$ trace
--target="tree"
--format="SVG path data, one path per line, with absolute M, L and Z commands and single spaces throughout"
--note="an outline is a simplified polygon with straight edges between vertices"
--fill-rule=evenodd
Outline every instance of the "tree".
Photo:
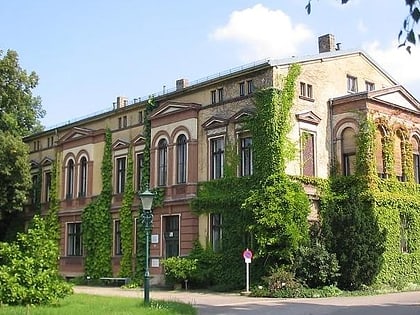
M 420 34 L 415 34 L 414 28 L 418 23 L 420 19 L 420 0 L 404 0 L 405 4 L 409 7 L 407 16 L 403 21 L 403 25 L 398 35 L 399 47 L 405 46 L 407 51 L 411 54 L 411 45 L 416 45 L 417 41 L 420 41 Z M 308 14 L 310 14 L 312 9 L 311 2 L 313 0 L 309 0 L 305 8 Z M 341 4 L 345 4 L 350 0 L 341 0 Z
M 10 223 L 14 221 L 13 216 L 20 212 L 23 204 L 27 196 L 28 191 L 31 187 L 31 182 L 30 171 L 28 163 L 28 149 L 21 138 L 42 129 L 39 119 L 43 117 L 45 113 L 41 106 L 41 98 L 32 96 L 32 90 L 38 85 L 38 76 L 33 72 L 29 74 L 19 66 L 18 53 L 9 49 L 5 55 L 0 49 L 0 162 L 1 167 L 0 174 L 0 240 L 5 239 L 7 235 L 11 233 Z

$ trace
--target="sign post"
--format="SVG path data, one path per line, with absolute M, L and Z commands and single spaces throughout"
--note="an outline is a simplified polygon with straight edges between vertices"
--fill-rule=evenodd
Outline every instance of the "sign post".
M 253 255 L 252 251 L 251 251 L 247 248 L 243 253 L 243 257 L 245 261 L 246 267 L 246 293 L 249 293 L 249 277 L 249 266 L 251 262 Z

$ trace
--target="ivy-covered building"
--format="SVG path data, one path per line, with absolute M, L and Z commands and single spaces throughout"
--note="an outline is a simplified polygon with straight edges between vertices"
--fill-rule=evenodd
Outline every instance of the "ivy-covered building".
M 375 151 L 372 155 L 378 176 L 382 178 L 394 177 L 400 181 L 420 182 L 420 105 L 414 97 L 363 51 L 355 50 L 350 51 L 338 50 L 332 34 L 319 37 L 319 54 L 278 60 L 264 60 L 225 71 L 194 82 L 183 79 L 176 80 L 176 88 L 154 94 L 152 99 L 148 97 L 129 100 L 124 97 L 117 97 L 112 109 L 29 136 L 25 140 L 30 149 L 30 161 L 33 172 L 34 190 L 24 211 L 29 218 L 39 207 L 44 214 L 51 200 L 52 166 L 54 162 L 58 167 L 58 183 L 59 217 L 61 225 L 60 270 L 63 275 L 71 277 L 85 274 L 85 244 L 83 244 L 82 215 L 87 206 L 101 194 L 103 183 L 101 173 L 107 128 L 111 132 L 112 170 L 109 175 L 112 182 L 111 221 L 109 252 L 114 275 L 118 274 L 124 249 L 122 238 L 123 231 L 120 213 L 127 185 L 132 185 L 134 192 L 143 191 L 146 185 L 160 192 L 160 201 L 154 209 L 150 264 L 153 283 L 162 281 L 161 259 L 173 256 L 185 256 L 190 252 L 196 240 L 217 250 L 221 246 L 223 237 L 223 216 L 219 214 L 199 215 L 192 213 L 190 203 L 196 196 L 199 183 L 223 177 L 227 150 L 235 147 L 239 160 L 236 176 L 247 176 L 253 173 L 252 135 L 244 126 L 244 118 L 252 116 L 254 111 L 253 95 L 256 90 L 273 87 L 280 89 L 291 65 L 299 64 L 301 68 L 296 84 L 296 92 L 292 109 L 292 127 L 289 137 L 300 150 L 286 166 L 286 172 L 291 175 L 328 179 L 334 170 L 343 175 L 353 175 L 356 169 L 357 139 L 362 120 L 369 116 L 375 123 Z M 318 220 L 318 192 L 311 184 L 304 187 L 313 205 L 309 220 Z M 140 200 L 135 196 L 131 206 L 133 224 L 130 231 L 134 249 L 138 238 L 136 227 Z M 402 242 L 400 251 L 408 251 L 407 244 Z M 134 262 L 136 254 L 134 250 L 131 254 Z M 128 176 L 130 164 L 132 176 Z M 388 140 L 392 134 L 393 142 Z

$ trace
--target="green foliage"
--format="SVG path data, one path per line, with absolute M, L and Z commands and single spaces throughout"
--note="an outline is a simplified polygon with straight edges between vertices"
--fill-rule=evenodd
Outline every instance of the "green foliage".
M 273 293 L 281 290 L 288 289 L 296 289 L 302 286 L 295 278 L 294 273 L 283 266 L 271 268 L 269 276 L 262 278 L 268 288 L 269 292 Z
M 0 166 L 0 220 L 7 213 L 22 211 L 22 206 L 32 185 L 29 165 L 28 162 L 28 150 L 27 145 L 23 143 L 20 136 L 8 131 L 0 131 Z
M 188 280 L 194 273 L 197 268 L 197 260 L 195 259 L 180 257 L 172 257 L 162 260 L 162 265 L 165 271 L 165 278 L 168 283 L 181 283 L 185 280 Z
M 368 285 L 372 284 L 379 272 L 382 265 L 383 259 L 382 255 L 385 249 L 384 242 L 386 238 L 386 234 L 384 230 L 380 228 L 374 209 L 371 194 L 365 193 L 365 185 L 362 178 L 357 176 L 336 177 L 331 184 L 332 192 L 328 205 L 322 212 L 322 224 L 323 232 L 328 250 L 336 254 L 340 267 L 341 275 L 338 282 L 340 288 L 353 290 L 358 289 L 363 285 Z
M 313 242 L 311 245 L 299 248 L 294 264 L 295 268 L 296 277 L 302 280 L 305 284 L 311 288 L 318 288 L 336 284 L 339 273 L 339 266 L 335 254 L 329 253 L 323 244 L 319 242 Z
M 189 286 L 202 287 L 206 287 L 214 285 L 216 282 L 215 280 L 218 276 L 223 268 L 223 265 L 220 260 L 221 254 L 215 252 L 208 246 L 204 249 L 198 241 L 196 241 L 193 248 L 188 257 L 191 259 L 196 260 L 197 264 L 196 265 L 197 267 L 192 274 L 189 279 Z
M 153 110 L 158 106 L 153 97 L 150 97 L 147 103 L 145 111 L 145 116 L 143 132 L 145 139 L 145 146 L 143 150 L 143 169 L 141 181 L 141 190 L 142 192 L 149 188 L 150 180 L 150 155 L 151 133 L 151 126 L 150 115 Z M 136 261 L 135 268 L 135 278 L 141 281 L 145 271 L 145 265 L 146 255 L 145 250 L 146 242 L 145 227 L 142 218 L 142 206 L 140 202 L 138 214 L 137 227 L 136 235 L 137 235 Z M 155 197 L 153 201 L 153 207 L 158 206 L 163 204 L 164 194 L 164 190 L 159 188 L 155 190 L 154 189 Z
M 93 279 L 97 279 L 101 277 L 112 276 L 112 268 L 110 259 L 112 244 L 112 221 L 110 211 L 112 196 L 112 138 L 111 131 L 107 128 L 105 136 L 105 145 L 101 169 L 102 181 L 102 190 L 99 196 L 88 205 L 84 210 L 82 214 L 82 221 L 83 241 L 85 252 L 85 274 Z
M 274 261 L 281 261 L 290 263 L 296 250 L 307 242 L 309 237 L 309 228 L 307 219 L 309 212 L 309 202 L 308 198 L 300 184 L 292 181 L 285 175 L 272 175 L 258 188 L 253 190 L 251 194 L 245 201 L 243 207 L 253 213 L 253 223 L 250 224 L 250 230 L 253 234 L 258 245 L 258 255 Z
M 59 219 L 58 214 L 60 207 L 59 190 L 60 192 L 59 186 L 60 180 L 60 155 L 57 153 L 55 161 L 52 166 L 51 178 L 50 197 L 49 206 L 46 218 L 45 217 L 47 228 L 47 230 L 50 234 L 50 238 L 57 241 L 57 244 L 60 240 L 60 223 Z
M 133 167 L 132 148 L 130 145 L 128 152 L 126 176 L 125 188 L 124 193 L 122 204 L 120 211 L 121 232 L 122 252 L 122 257 L 120 263 L 120 269 L 119 273 L 121 277 L 133 277 L 133 231 L 132 229 L 134 220 L 132 214 L 132 207 L 134 195 L 133 182 Z
M 0 87 L 0 107 L 1 111 L 0 120 L 0 132 L 7 132 L 16 137 L 24 137 L 42 129 L 39 120 L 45 115 L 45 111 L 41 107 L 41 98 L 32 96 L 32 91 L 38 84 L 38 77 L 35 72 L 28 73 L 20 67 L 18 54 L 12 50 L 8 50 L 5 55 L 0 49 Z M 23 142 L 20 138 L 18 142 Z
M 291 144 L 287 137 L 291 127 L 290 120 L 290 110 L 293 105 L 293 101 L 295 90 L 295 81 L 300 72 L 300 66 L 295 64 L 290 67 L 288 74 L 285 79 L 282 91 L 274 88 L 265 89 L 255 92 L 254 100 L 256 111 L 254 115 L 247 121 L 246 125 L 249 129 L 253 138 L 254 174 L 262 180 L 273 174 L 284 172 L 286 163 L 291 156 L 292 149 Z
M 31 227 L 27 233 L 19 233 L 16 242 L 8 243 L 0 243 L 0 302 L 4 304 L 16 305 L 49 304 L 72 293 L 71 286 L 59 277 L 58 270 L 58 244 L 55 240 L 50 238 L 50 234 L 44 221 L 35 215 Z

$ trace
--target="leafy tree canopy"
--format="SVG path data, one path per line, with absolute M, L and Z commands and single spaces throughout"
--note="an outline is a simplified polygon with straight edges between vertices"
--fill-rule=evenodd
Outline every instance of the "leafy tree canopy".
M 0 239 L 3 239 L 10 222 L 5 222 L 5 217 L 9 214 L 21 210 L 31 184 L 30 170 L 28 163 L 28 149 L 22 138 L 32 133 L 42 129 L 39 119 L 44 116 L 44 111 L 42 110 L 40 98 L 32 96 L 32 90 L 38 85 L 38 76 L 33 72 L 29 74 L 19 66 L 19 62 L 18 55 L 15 51 L 9 50 L 4 54 L 0 49 L 0 163 L 1 167 L 0 172 Z
M 417 42 L 420 41 L 420 34 L 415 34 L 414 28 L 418 23 L 420 19 L 420 0 L 406 0 L 404 1 L 408 9 L 408 13 L 406 17 L 403 21 L 403 25 L 399 33 L 398 37 L 399 43 L 399 47 L 405 46 L 407 51 L 411 54 L 411 45 L 416 45 Z M 310 14 L 312 10 L 311 1 L 313 0 L 309 0 L 305 8 L 308 14 Z M 340 0 L 342 4 L 346 4 L 350 0 Z

